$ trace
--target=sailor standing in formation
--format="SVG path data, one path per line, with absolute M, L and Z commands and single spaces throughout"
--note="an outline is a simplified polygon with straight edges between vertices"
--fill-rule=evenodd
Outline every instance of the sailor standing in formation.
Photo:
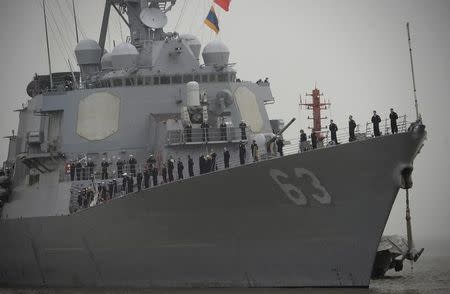
M 104 157 L 102 160 L 101 166 L 102 170 L 102 174 L 101 176 L 102 180 L 107 179 L 108 179 L 108 170 L 107 170 L 109 166 L 109 164 Z M 92 174 L 91 171 L 90 174 Z
M 130 172 L 131 175 L 129 176 L 134 177 L 136 176 L 136 166 L 137 162 L 133 155 L 130 155 L 129 162 L 128 160 Z
M 223 152 L 224 158 L 224 166 L 225 168 L 229 168 L 229 166 L 230 154 L 226 147 L 224 147 L 224 154 Z
M 240 163 L 241 165 L 245 164 L 246 150 L 245 144 L 241 141 L 239 145 L 239 151 Z
M 247 139 L 246 132 L 246 128 L 247 126 L 243 119 L 239 125 L 239 127 L 241 131 L 241 140 L 245 140 Z
M 162 173 L 163 183 L 167 183 L 167 167 L 165 163 L 163 163 L 162 167 L 162 171 L 161 171 Z
M 219 127 L 220 128 L 221 140 L 222 141 L 226 141 L 227 139 L 227 126 L 225 122 L 225 120 L 226 119 L 222 118 L 222 121 Z
M 307 136 L 303 129 L 301 129 L 300 132 L 300 150 L 301 152 L 305 152 L 307 150 L 306 146 L 307 148 Z
M 279 139 L 278 137 L 276 141 L 277 149 L 277 150 L 280 156 L 281 156 L 285 155 L 283 153 L 284 141 L 280 136 Z M 306 134 L 304 134 L 305 136 L 306 139 Z
M 349 117 L 349 142 L 355 141 L 356 139 L 355 133 L 356 125 L 355 120 L 354 122 L 353 118 L 351 114 Z
M 137 174 L 136 181 L 137 179 L 137 187 L 139 193 L 141 190 L 142 183 L 143 177 L 142 173 L 139 171 Z
M 251 153 L 252 151 L 253 162 L 257 162 L 259 160 L 258 155 L 258 145 L 257 145 L 255 140 L 253 140 L 253 143 L 251 145 Z
M 117 169 L 118 177 L 121 178 L 123 174 L 123 168 L 124 162 L 119 158 L 121 157 L 119 157 L 116 163 Z
M 157 165 L 154 165 L 151 171 L 153 181 L 153 185 L 154 187 L 158 185 L 158 176 L 159 172 L 157 167 L 155 166 Z
M 168 172 L 169 182 L 173 182 L 174 181 L 174 177 L 173 173 L 174 169 L 174 159 L 172 158 L 171 157 L 168 161 L 167 165 L 168 167 Z
M 332 121 L 334 120 L 330 120 L 329 131 L 330 129 L 331 137 L 331 141 L 332 141 L 336 144 L 338 144 L 337 137 L 336 132 L 337 134 L 338 129 L 337 125 Z
M 206 142 L 210 141 L 209 140 L 209 125 L 207 121 L 208 120 L 204 120 L 201 125 L 202 133 L 202 137 L 204 143 L 206 138 Z
M 316 149 L 317 147 L 317 136 L 314 129 L 312 129 L 310 137 L 311 137 L 311 144 L 313 149 Z
M 392 134 L 398 133 L 398 129 L 397 122 L 398 116 L 396 112 L 395 113 L 393 108 L 391 108 L 390 111 L 390 116 L 389 114 L 390 119 L 391 129 Z
M 181 160 L 181 158 L 178 158 L 177 169 L 178 176 L 178 180 L 180 180 L 184 178 L 183 174 L 184 166 Z
M 377 114 L 375 110 L 373 112 L 373 117 L 372 115 L 371 121 L 373 124 L 373 126 L 374 136 L 377 137 L 381 135 L 379 127 L 380 121 L 381 123 L 381 118 Z
M 188 169 L 189 177 L 193 177 L 194 175 L 194 162 L 191 156 L 189 154 L 188 156 Z
M 150 178 L 150 173 L 148 169 L 145 169 L 143 174 L 144 182 L 144 188 L 147 189 L 149 188 L 150 184 L 149 182 Z M 151 165 L 150 168 L 151 170 Z

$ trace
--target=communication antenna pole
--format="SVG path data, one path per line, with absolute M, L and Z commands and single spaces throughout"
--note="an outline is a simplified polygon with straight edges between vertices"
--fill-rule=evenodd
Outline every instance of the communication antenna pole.
M 406 25 L 407 29 L 408 39 L 410 58 L 411 68 L 412 75 L 413 89 L 415 106 L 416 114 L 416 119 L 419 120 L 420 118 L 419 114 L 417 97 L 416 92 L 415 76 L 414 71 L 413 60 L 411 43 L 410 30 L 409 23 L 408 21 Z
M 50 89 L 53 89 L 53 80 L 51 66 L 51 62 L 49 45 L 48 34 L 47 24 L 46 9 L 45 0 L 42 0 L 43 4 L 43 8 L 45 27 L 46 41 L 47 49 L 48 61 L 49 69 L 50 85 Z
M 77 45 L 79 42 L 78 27 L 77 22 L 76 11 L 75 7 L 74 0 L 72 0 L 73 11 L 74 19 L 75 29 L 76 37 Z

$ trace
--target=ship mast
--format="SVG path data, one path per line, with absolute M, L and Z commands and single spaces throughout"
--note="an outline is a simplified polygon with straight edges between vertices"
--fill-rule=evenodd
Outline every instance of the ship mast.
M 313 127 L 311 128 L 316 135 L 318 141 L 322 141 L 324 138 L 322 123 L 322 119 L 323 120 L 328 118 L 326 116 L 322 117 L 321 111 L 327 109 L 331 105 L 329 102 L 321 101 L 321 97 L 324 96 L 316 86 L 312 93 L 306 93 L 306 96 L 312 96 L 312 102 L 303 102 L 300 97 L 300 104 L 299 102 L 300 107 L 305 105 L 307 110 L 312 110 L 313 115 L 312 117 L 308 116 L 308 119 L 313 120 Z
M 99 40 L 99 44 L 102 49 L 104 49 L 111 8 L 112 7 L 115 9 L 124 22 L 130 29 L 130 42 L 138 48 L 146 41 L 151 40 L 160 40 L 164 39 L 165 35 L 163 28 L 167 23 L 167 18 L 166 13 L 172 9 L 176 2 L 176 0 L 106 0 Z M 123 15 L 126 13 L 129 19 L 127 21 Z

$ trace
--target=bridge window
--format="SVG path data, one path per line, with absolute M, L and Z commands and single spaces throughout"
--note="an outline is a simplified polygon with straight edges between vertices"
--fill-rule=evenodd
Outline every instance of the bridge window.
M 123 82 L 121 78 L 115 78 L 117 79 L 113 79 L 113 87 L 121 87 L 123 84 Z
M 219 74 L 218 77 L 218 81 L 221 82 L 227 82 L 228 80 L 228 74 L 224 73 L 223 74 Z
M 193 75 L 184 75 L 183 78 L 183 83 L 187 83 L 191 81 L 193 81 Z
M 166 76 L 162 76 L 161 78 L 160 76 L 160 84 L 170 84 L 170 77 Z
M 172 76 L 172 83 L 175 84 L 181 84 L 182 82 L 182 76 L 180 75 L 175 75 L 177 76 Z
M 127 78 L 126 81 L 126 86 L 133 86 L 134 84 L 134 79 L 130 78 Z

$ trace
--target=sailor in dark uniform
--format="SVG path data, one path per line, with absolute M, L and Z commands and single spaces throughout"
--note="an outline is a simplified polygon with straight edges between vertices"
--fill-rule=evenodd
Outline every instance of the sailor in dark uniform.
M 174 181 L 174 177 L 173 173 L 174 169 L 174 159 L 172 158 L 168 160 L 168 172 L 169 182 L 173 182 Z
M 206 138 L 206 142 L 210 141 L 209 140 L 209 125 L 207 121 L 205 120 L 204 120 L 201 125 L 202 133 L 202 138 L 205 143 L 205 136 Z
M 162 173 L 163 183 L 167 183 L 167 168 L 166 164 L 163 164 L 162 167 Z
M 95 165 L 91 158 L 88 158 L 87 162 L 87 166 L 88 176 L 89 178 L 93 176 L 94 174 L 94 169 Z
M 150 174 L 149 169 L 145 169 L 143 174 L 144 182 L 144 188 L 147 189 L 149 188 L 150 182 Z M 150 165 L 150 172 L 152 168 L 152 165 Z
M 330 120 L 329 131 L 330 129 L 331 137 L 331 141 L 332 141 L 336 144 L 338 144 L 337 137 L 337 133 L 338 129 L 337 125 L 332 121 L 334 120 Z
M 277 150 L 280 156 L 283 156 L 283 152 L 284 142 L 282 138 L 280 136 L 278 139 L 277 137 L 276 144 L 277 146 Z M 306 134 L 304 134 L 305 136 L 305 140 L 306 138 Z
M 229 168 L 230 154 L 228 150 L 226 149 L 228 148 L 224 148 L 224 154 L 223 152 L 224 158 L 224 166 L 225 168 Z
M 216 157 L 217 159 L 217 154 L 213 151 L 215 150 L 211 150 L 212 153 L 210 154 L 211 158 L 211 171 L 213 171 L 217 170 L 217 162 Z
M 224 119 L 222 117 L 222 121 L 219 127 L 220 128 L 221 140 L 222 141 L 226 141 L 227 139 L 227 126 Z
M 80 161 L 79 160 L 76 164 L 76 173 L 77 181 L 80 181 L 81 179 L 82 165 Z
M 188 168 L 189 176 L 192 177 L 194 176 L 194 162 L 190 155 L 188 155 Z
M 317 136 L 314 130 L 315 129 L 313 129 L 310 136 L 311 136 L 311 144 L 313 149 L 316 149 L 317 147 Z
M 246 130 L 247 126 L 245 122 L 244 121 L 243 119 L 239 125 L 240 130 L 241 128 L 241 140 L 245 140 L 247 139 L 246 134 Z
M 246 150 L 245 144 L 241 141 L 239 145 L 239 151 L 240 163 L 241 165 L 245 164 Z
M 130 158 L 128 162 L 129 164 L 130 171 L 131 177 L 135 177 L 136 175 L 136 166 L 137 162 L 133 155 L 130 155 Z
M 186 142 L 192 142 L 192 127 L 191 123 L 187 123 L 185 127 Z
M 131 174 L 128 178 L 128 184 L 127 182 L 128 188 L 128 192 L 131 193 L 134 191 L 134 179 L 132 175 Z
M 123 167 L 124 163 L 123 162 L 119 157 L 116 163 L 118 176 L 120 179 L 123 175 Z
M 398 133 L 398 129 L 397 122 L 398 116 L 396 112 L 395 113 L 393 108 L 391 108 L 389 118 L 390 116 L 391 130 L 392 134 Z
M 122 192 L 126 194 L 128 191 L 127 187 L 128 185 L 128 177 L 127 173 L 124 173 L 122 176 Z
M 253 143 L 251 145 L 251 149 L 253 160 L 253 162 L 257 162 L 259 160 L 258 155 L 258 145 L 257 145 L 255 140 L 253 140 Z
M 104 157 L 101 164 L 102 170 L 102 179 L 108 179 L 108 170 L 109 164 Z
M 152 177 L 153 181 L 153 186 L 157 186 L 158 184 L 158 169 L 155 164 L 151 170 Z
M 139 193 L 141 190 L 142 182 L 143 178 L 143 174 L 140 172 L 138 172 L 137 175 L 136 179 L 137 181 L 137 187 Z
M 354 121 L 352 116 L 350 114 L 349 119 L 349 142 L 355 141 L 356 139 L 355 133 L 356 125 L 355 121 Z
M 373 122 L 373 126 L 374 136 L 377 137 L 381 135 L 381 133 L 379 127 L 379 123 L 381 122 L 381 118 L 377 115 L 376 111 L 373 111 L 373 115 L 371 119 L 372 124 Z
M 206 170 L 206 160 L 204 156 L 205 155 L 201 155 L 199 158 L 199 164 L 200 174 L 204 174 Z
M 183 174 L 184 166 L 180 158 L 178 158 L 177 166 L 178 180 L 182 179 L 184 178 Z
M 71 161 L 70 166 L 70 177 L 71 181 L 74 181 L 75 175 L 76 166 L 74 161 Z

